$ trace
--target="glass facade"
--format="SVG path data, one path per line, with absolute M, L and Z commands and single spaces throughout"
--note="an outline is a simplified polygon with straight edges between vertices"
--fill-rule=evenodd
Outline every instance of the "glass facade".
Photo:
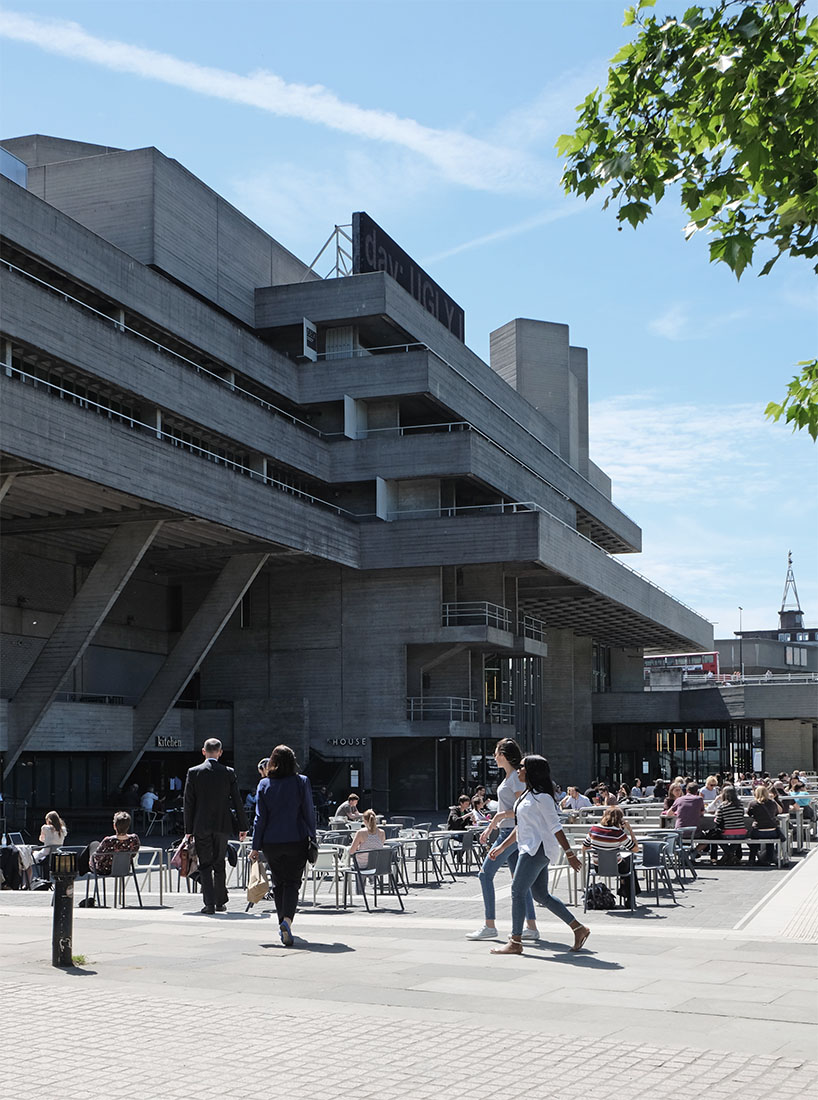
M 659 776 L 667 778 L 689 775 L 700 780 L 718 772 L 753 771 L 753 727 L 746 723 L 728 723 L 720 726 L 696 727 L 664 727 L 627 725 L 597 726 L 594 731 L 594 773 L 613 783 L 631 782 L 635 778 L 651 780 Z

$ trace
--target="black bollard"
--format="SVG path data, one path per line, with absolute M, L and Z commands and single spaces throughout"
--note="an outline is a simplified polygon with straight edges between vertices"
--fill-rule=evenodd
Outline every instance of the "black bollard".
M 51 855 L 51 866 L 50 877 L 54 884 L 52 942 L 52 965 L 56 967 L 71 967 L 73 952 L 72 936 L 73 930 L 73 906 L 74 884 L 77 874 L 77 856 L 75 852 L 67 852 L 59 849 Z

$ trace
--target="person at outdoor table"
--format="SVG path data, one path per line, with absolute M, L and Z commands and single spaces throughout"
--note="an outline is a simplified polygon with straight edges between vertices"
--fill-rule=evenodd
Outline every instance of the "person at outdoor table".
M 497 788 L 498 810 L 480 837 L 481 843 L 486 844 L 494 828 L 500 829 L 491 851 L 505 843 L 514 827 L 514 803 L 526 791 L 525 784 L 517 777 L 517 769 L 522 759 L 521 747 L 511 738 L 504 738 L 497 742 L 494 752 L 494 760 L 505 775 Z M 486 856 L 478 876 L 482 892 L 484 908 L 484 925 L 465 937 L 470 940 L 491 939 L 497 938 L 494 878 L 501 866 L 507 862 L 513 876 L 517 864 L 518 854 L 516 845 L 509 845 L 503 849 L 503 854 L 498 858 L 492 858 L 490 853 Z M 525 909 L 526 927 L 522 932 L 522 939 L 539 940 L 533 897 L 529 890 L 525 897 Z
M 351 820 L 361 820 L 363 816 L 358 808 L 359 796 L 352 792 L 348 797 L 346 801 L 342 802 L 337 808 L 334 816 Z
M 622 850 L 635 853 L 639 851 L 638 843 L 631 827 L 625 818 L 623 811 L 618 807 L 607 807 L 599 823 L 593 824 L 583 842 L 583 847 L 590 851 L 595 862 L 600 851 L 618 851 L 619 884 L 618 889 L 619 896 L 630 900 L 631 855 L 622 855 Z M 635 881 L 635 891 L 639 893 L 639 884 Z
M 814 820 L 815 814 L 811 804 L 812 799 L 811 795 L 807 792 L 804 783 L 799 780 L 792 782 L 789 796 L 793 799 L 794 803 L 802 807 L 804 820 L 810 821 Z
M 617 805 L 617 798 L 604 784 L 600 784 L 596 790 L 596 795 L 594 802 L 601 805 Z
M 155 805 L 159 800 L 159 796 L 156 794 L 153 786 L 149 786 L 141 797 L 140 804 L 141 808 L 147 812 L 153 812 Z
M 668 810 L 663 811 L 663 816 L 672 816 L 676 818 L 676 826 L 681 829 L 694 827 L 698 826 L 704 813 L 704 801 L 699 792 L 698 786 L 694 781 L 687 784 L 687 792 L 677 797 Z
M 633 785 L 630 790 L 630 799 L 640 799 L 646 796 L 642 788 L 641 782 L 638 778 L 634 780 Z
M 98 875 L 107 876 L 111 874 L 113 858 L 113 852 L 137 852 L 140 847 L 140 838 L 135 834 L 129 832 L 131 825 L 131 815 L 125 811 L 121 811 L 114 814 L 113 819 L 114 834 L 104 837 L 96 849 L 91 859 L 91 867 Z
M 665 799 L 667 792 L 667 785 L 665 781 L 662 777 L 659 777 L 654 780 L 653 789 L 653 797 L 657 799 Z
M 278 745 L 269 756 L 267 776 L 258 786 L 257 807 L 250 860 L 256 861 L 262 849 L 269 867 L 281 941 L 287 948 L 293 944 L 292 927 L 309 847 L 309 840 L 317 835 L 313 797 L 309 779 L 300 773 L 295 755 L 290 746 Z
M 486 810 L 484 800 L 480 795 L 473 795 L 471 802 L 475 824 L 490 820 L 492 815 Z
M 590 799 L 583 794 L 581 794 L 576 786 L 569 786 L 566 796 L 560 802 L 560 809 L 568 809 L 577 811 L 585 807 L 590 807 L 592 804 Z
M 464 794 L 459 797 L 457 805 L 450 807 L 450 810 L 447 822 L 447 829 L 453 831 L 465 830 L 466 828 L 475 824 L 475 816 L 471 804 L 471 800 L 468 795 Z
M 630 788 L 623 782 L 618 789 L 616 798 L 618 803 L 628 802 L 631 798 Z
M 51 854 L 64 843 L 67 836 L 67 827 L 57 812 L 52 810 L 45 815 L 45 820 L 39 835 L 39 840 L 43 847 L 36 851 L 33 858 L 39 864 L 43 865 L 39 873 L 43 878 L 47 878 Z
M 747 830 L 744 819 L 745 813 L 734 786 L 726 785 L 722 791 L 721 802 L 715 814 L 714 825 L 724 839 L 742 839 L 747 837 Z M 733 845 L 722 845 L 723 855 L 719 858 L 719 863 L 732 865 L 740 863 L 742 858 L 742 847 Z M 714 854 L 711 854 L 711 862 L 715 862 Z
M 700 789 L 700 793 L 704 801 L 706 806 L 718 797 L 719 793 L 718 781 L 716 776 L 711 775 L 706 778 L 704 786 Z
M 373 810 L 369 809 L 363 812 L 364 827 L 360 828 L 356 834 L 348 850 L 350 861 L 356 853 L 364 853 L 374 850 L 385 848 L 386 835 L 383 829 L 377 827 L 377 816 Z M 359 866 L 363 867 L 367 866 L 367 859 L 359 860 Z
M 549 762 L 543 756 L 528 754 L 517 769 L 517 778 L 526 784 L 526 790 L 514 805 L 515 827 L 504 841 L 492 848 L 489 857 L 496 860 L 516 842 L 519 854 L 512 882 L 512 933 L 506 945 L 490 949 L 493 955 L 520 955 L 523 950 L 522 936 L 526 907 L 526 896 L 529 889 L 534 899 L 571 927 L 574 934 L 573 953 L 582 949 L 590 934 L 590 929 L 574 918 L 563 902 L 548 892 L 548 868 L 551 861 L 559 858 L 561 851 L 565 853 L 569 865 L 578 872 L 580 861 L 562 830 L 553 794 L 554 790 Z
M 778 839 L 781 835 L 777 819 L 777 815 L 783 812 L 781 806 L 772 798 L 766 787 L 759 787 L 754 791 L 753 800 L 745 811 L 752 821 L 751 835 L 752 839 Z M 762 865 L 775 862 L 776 858 L 775 846 L 767 843 L 762 851 L 753 846 L 749 847 L 748 863 L 752 864 L 757 862 Z

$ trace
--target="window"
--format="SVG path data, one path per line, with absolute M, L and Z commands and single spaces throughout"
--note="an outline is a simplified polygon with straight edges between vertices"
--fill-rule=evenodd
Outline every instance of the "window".
M 800 642 L 809 641 L 809 634 L 806 632 L 801 632 L 796 634 L 796 638 L 795 640 Z
M 778 638 L 779 641 L 787 642 L 791 640 L 791 635 L 788 633 L 779 633 Z

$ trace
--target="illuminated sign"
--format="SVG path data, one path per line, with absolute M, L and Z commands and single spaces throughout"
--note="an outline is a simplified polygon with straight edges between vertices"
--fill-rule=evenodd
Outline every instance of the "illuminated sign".
M 465 317 L 463 309 L 405 252 L 395 242 L 379 225 L 364 212 L 355 212 L 353 216 L 353 273 L 357 274 L 384 271 L 419 302 L 425 309 L 459 339 L 465 342 Z

